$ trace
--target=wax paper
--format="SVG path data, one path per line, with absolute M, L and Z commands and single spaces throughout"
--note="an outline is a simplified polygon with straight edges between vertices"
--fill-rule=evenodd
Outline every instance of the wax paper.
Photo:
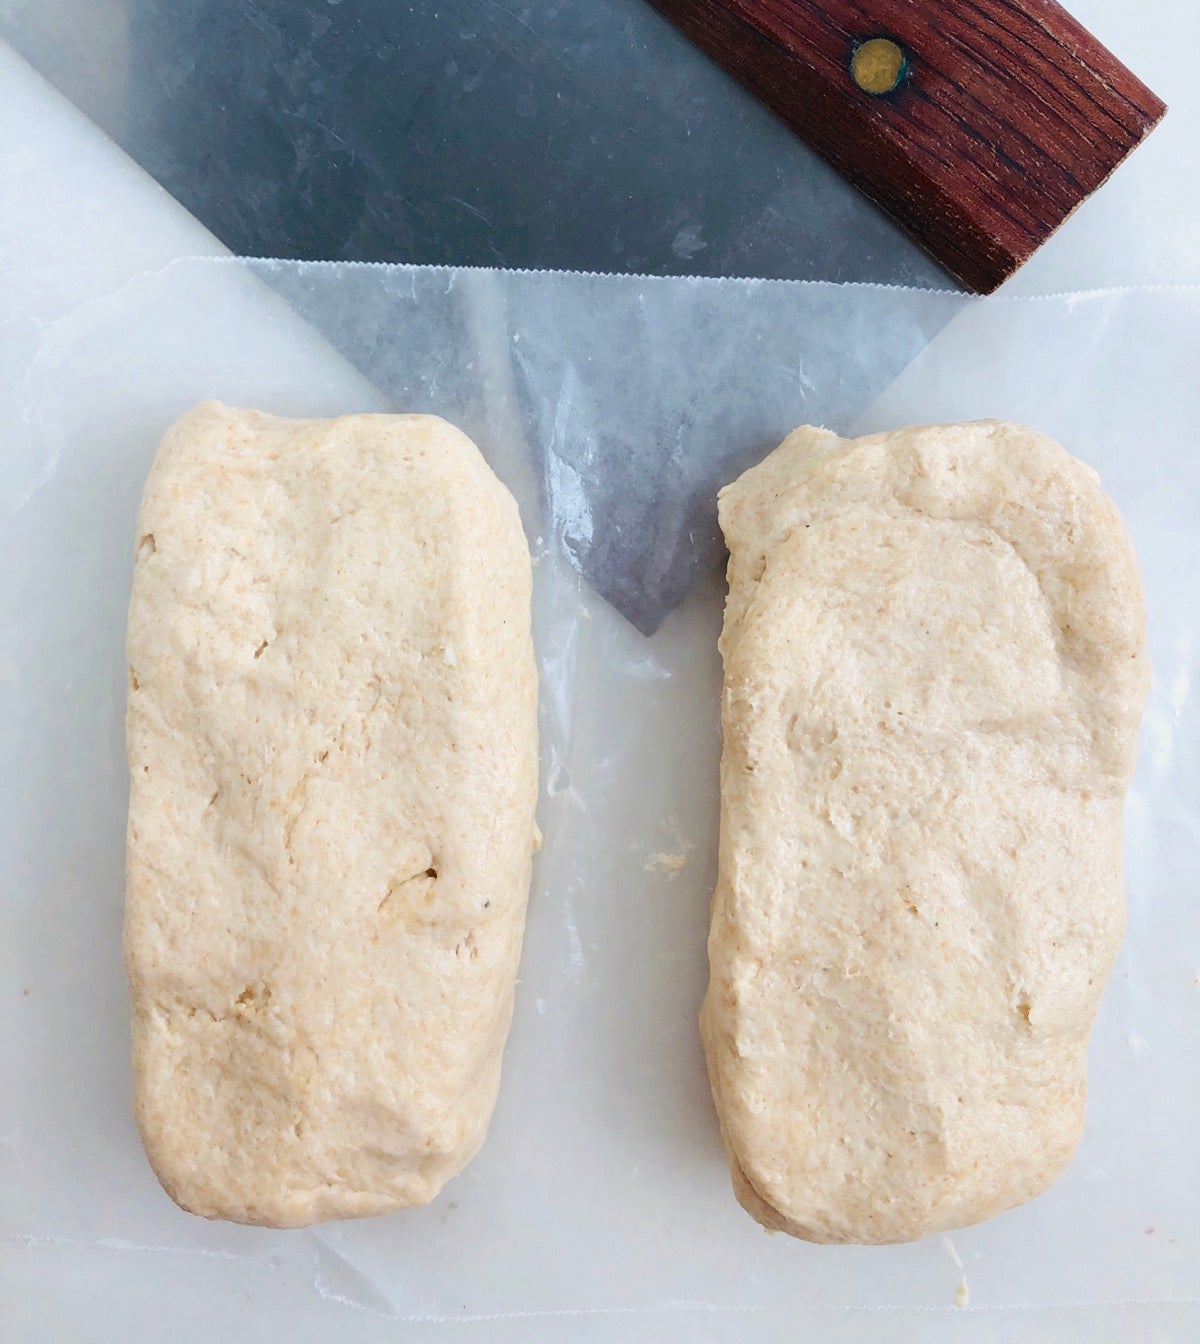
M 1008 300 L 853 286 L 211 261 L 177 261 L 73 310 L 0 326 L 0 841 L 5 859 L 0 907 L 0 1234 L 22 1242 L 185 1259 L 261 1277 L 287 1271 L 330 1299 L 410 1322 L 641 1320 L 700 1310 L 741 1331 L 816 1309 L 1006 1307 L 1063 1311 L 1103 1303 L 1194 1302 L 1200 1277 L 1200 763 L 1196 696 L 1200 463 L 1192 441 L 1200 413 L 1200 290 L 1148 289 Z M 987 414 L 1026 420 L 1096 467 L 1129 523 L 1145 575 L 1155 676 L 1127 818 L 1128 935 L 1094 1032 L 1087 1134 L 1067 1174 L 1045 1197 L 975 1228 L 901 1248 L 815 1247 L 763 1232 L 733 1201 L 703 1067 L 695 1020 L 706 977 L 704 941 L 715 859 L 723 570 L 716 536 L 686 537 L 686 511 L 804 420 L 846 431 Z M 127 999 L 120 959 L 125 807 L 123 638 L 138 497 L 159 435 L 178 413 L 207 395 L 295 415 L 389 408 L 440 412 L 465 427 L 518 498 L 535 562 L 535 629 L 542 681 L 542 830 L 515 1013 L 497 1112 L 481 1155 L 428 1209 L 291 1233 L 207 1223 L 178 1211 L 158 1188 L 140 1149 L 131 1113 Z M 679 602 L 649 637 L 583 578 L 627 496 L 641 560 Z

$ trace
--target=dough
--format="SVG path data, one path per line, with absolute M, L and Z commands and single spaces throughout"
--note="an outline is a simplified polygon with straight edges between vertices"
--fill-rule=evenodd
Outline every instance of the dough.
M 700 1025 L 737 1198 L 763 1225 L 817 1242 L 897 1242 L 972 1223 L 1037 1196 L 1059 1176 L 1082 1134 L 1087 1040 L 1124 927 L 1120 822 L 1149 675 L 1139 574 L 1125 529 L 1094 473 L 1045 437 L 1013 424 L 987 422 L 906 430 L 849 441 L 806 427 L 720 494 L 720 521 L 730 548 L 729 595 L 721 647 L 725 665 L 720 856 L 709 943 L 711 976 Z
M 175 1202 L 200 1215 L 285 1227 L 427 1203 L 480 1147 L 493 1108 L 511 1010 L 536 831 L 536 678 L 530 634 L 531 563 L 514 502 L 465 435 L 435 417 L 366 415 L 298 422 L 209 403 L 184 416 L 165 436 L 144 492 L 129 620 L 128 750 L 131 774 L 125 950 L 132 997 L 137 1122 L 153 1169 Z

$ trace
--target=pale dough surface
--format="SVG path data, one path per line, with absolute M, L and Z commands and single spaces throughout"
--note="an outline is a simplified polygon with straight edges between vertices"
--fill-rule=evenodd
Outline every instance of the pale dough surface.
M 536 678 L 530 631 L 531 564 L 515 503 L 466 436 L 434 416 L 361 416 L 296 422 L 208 402 L 182 418 L 164 437 L 144 492 L 128 631 L 130 799 L 125 951 L 132 996 L 137 1120 L 149 1158 L 168 1194 L 201 1215 L 286 1227 L 427 1203 L 480 1147 L 493 1109 L 511 1011 L 536 834 Z
M 711 977 L 700 1026 L 737 1197 L 762 1224 L 819 1242 L 897 1242 L 972 1223 L 1034 1197 L 1057 1179 L 1080 1138 L 1084 1115 L 1087 1041 L 1123 930 L 1122 813 L 1149 676 L 1141 582 L 1126 530 L 1094 473 L 1046 438 L 1015 424 L 986 422 L 912 429 L 850 441 L 806 427 L 720 494 L 720 521 L 730 548 L 729 595 L 721 644 L 725 667 L 720 854 L 709 945 Z

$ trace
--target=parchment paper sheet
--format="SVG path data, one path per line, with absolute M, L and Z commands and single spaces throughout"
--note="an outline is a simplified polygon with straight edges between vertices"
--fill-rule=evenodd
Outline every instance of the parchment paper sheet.
M 180 261 L 56 319 L 0 326 L 0 1000 L 0 1237 L 178 1255 L 311 1272 L 322 1294 L 410 1320 L 705 1308 L 748 1315 L 815 1308 L 946 1307 L 965 1275 L 973 1305 L 1059 1308 L 1103 1302 L 1196 1300 L 1200 1283 L 1200 720 L 1193 683 L 1197 670 L 1200 290 L 1166 289 L 992 301 L 866 287 L 204 261 Z M 1098 469 L 1130 525 L 1146 576 L 1155 680 L 1127 822 L 1129 934 L 1093 1040 L 1088 1134 L 1068 1174 L 1045 1198 L 975 1229 L 906 1248 L 817 1248 L 764 1234 L 732 1200 L 695 1032 L 715 845 L 721 572 L 713 536 L 680 542 L 680 502 L 730 476 L 803 419 L 847 430 L 988 414 L 1021 419 L 1050 432 Z M 428 1210 L 291 1234 L 205 1223 L 177 1211 L 159 1190 L 141 1154 L 130 1111 L 126 996 L 120 961 L 125 796 L 123 639 L 137 500 L 158 436 L 183 408 L 207 395 L 296 415 L 383 408 L 438 411 L 467 429 L 518 496 L 537 563 L 535 605 L 542 678 L 543 826 L 515 1016 L 497 1115 L 481 1156 Z M 584 583 L 574 566 L 622 491 L 641 501 L 635 521 L 665 576 L 685 552 L 701 580 L 652 638 L 643 636 Z M 357 375 L 278 296 L 282 294 L 369 374 Z M 903 373 L 886 389 L 872 385 L 882 366 Z

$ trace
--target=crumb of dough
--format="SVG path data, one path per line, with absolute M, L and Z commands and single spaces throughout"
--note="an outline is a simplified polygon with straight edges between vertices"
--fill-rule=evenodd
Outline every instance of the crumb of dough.
M 963 1262 L 952 1242 L 948 1237 L 942 1237 L 941 1242 L 941 1248 L 956 1267 L 962 1272 L 954 1294 L 954 1305 L 959 1308 L 964 1308 L 969 1304 L 970 1294 L 969 1286 L 965 1275 Z
M 685 853 L 656 852 L 650 855 L 644 866 L 644 872 L 661 872 L 666 873 L 668 880 L 672 880 L 688 864 L 688 859 Z

